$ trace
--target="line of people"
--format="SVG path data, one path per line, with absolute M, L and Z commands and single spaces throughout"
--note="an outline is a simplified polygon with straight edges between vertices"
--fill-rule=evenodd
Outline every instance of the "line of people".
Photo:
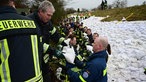
M 90 69 L 91 72 L 93 72 L 89 78 L 85 76 L 86 77 L 83 77 L 85 73 L 85 75 L 89 76 L 88 72 L 84 71 L 87 70 L 89 69 L 87 68 L 91 68 L 93 67 L 87 64 L 93 59 L 93 62 L 94 60 L 92 57 L 93 55 L 97 53 L 103 52 L 101 56 L 101 57 L 98 54 L 97 59 L 99 58 L 103 58 L 104 58 L 105 62 L 105 65 L 108 60 L 108 54 L 111 54 L 111 50 L 110 45 L 106 37 L 99 36 L 99 34 L 97 33 L 95 33 L 92 35 L 91 29 L 85 26 L 83 29 L 83 23 L 80 24 L 79 22 L 72 22 L 72 17 L 67 20 L 63 20 L 63 21 L 59 29 L 59 30 L 61 34 L 65 35 L 66 39 L 70 39 L 68 46 L 69 44 L 71 49 L 72 47 L 75 49 L 73 49 L 76 55 L 74 62 L 71 65 L 71 61 L 69 64 L 68 61 L 64 64 L 62 64 L 66 66 L 60 66 L 64 69 L 65 69 L 69 77 L 69 81 L 73 82 L 76 81 L 80 82 L 81 81 L 85 81 L 89 82 L 93 81 L 98 82 L 106 82 L 107 80 L 106 75 L 102 77 L 101 78 L 101 74 L 99 78 L 98 79 L 98 73 L 96 73 L 95 68 L 97 71 L 98 67 L 93 68 L 95 69 Z M 93 54 L 90 48 L 90 50 L 87 49 L 88 45 L 93 47 Z M 106 71 L 106 69 L 99 69 L 98 72 L 102 70 L 103 71 L 102 73 Z M 73 42 L 77 44 L 72 45 L 71 42 Z M 71 70 L 69 73 L 68 70 Z M 102 63 L 100 62 L 100 64 L 104 64 Z M 95 79 L 96 74 L 97 76 Z M 71 22 L 69 22 L 70 20 Z M 96 47 L 95 45 L 96 43 Z M 78 47 L 79 45 L 79 49 Z M 91 59 L 89 58 L 91 57 Z M 97 61 L 95 60 L 97 62 L 99 61 Z M 95 77 L 94 75 L 95 73 Z M 65 76 L 64 74 L 63 76 Z M 96 60 L 96 57 L 95 58 Z M 79 71 L 76 71 L 77 70 Z M 68 80 L 68 77 L 67 78 Z

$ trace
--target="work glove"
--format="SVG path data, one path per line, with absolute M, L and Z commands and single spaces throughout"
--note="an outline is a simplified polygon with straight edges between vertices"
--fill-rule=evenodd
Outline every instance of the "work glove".
M 146 68 L 143 70 L 145 70 L 144 73 L 146 76 Z
M 58 58 L 64 58 L 63 52 L 59 50 L 55 49 L 53 53 L 54 56 Z
M 58 80 L 61 80 L 60 75 L 61 77 L 62 68 L 60 67 L 58 67 L 56 71 L 56 75 Z
M 61 81 L 66 79 L 66 75 L 68 74 L 64 73 L 64 69 L 63 71 L 62 67 L 58 67 L 60 68 L 57 68 L 56 73 L 57 79 Z
M 107 49 L 108 54 L 111 55 L 111 48 L 110 44 L 108 44 Z
M 58 58 L 64 58 L 63 52 L 57 49 L 56 49 L 49 47 L 48 52 L 49 54 L 54 56 Z

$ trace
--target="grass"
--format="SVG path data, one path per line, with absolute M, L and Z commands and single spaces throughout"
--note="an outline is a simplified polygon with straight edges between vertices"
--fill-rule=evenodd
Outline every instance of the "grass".
M 131 21 L 142 20 L 146 20 L 146 5 L 142 5 L 140 6 L 136 6 L 124 8 L 117 8 L 113 9 L 101 10 L 97 10 L 93 12 L 92 11 L 92 15 L 98 16 L 105 17 L 108 15 L 111 16 L 102 20 L 103 21 L 112 21 L 116 20 L 120 21 L 124 16 L 125 18 L 127 17 L 132 14 L 130 13 L 132 13 L 134 14 L 127 19 L 127 20 Z

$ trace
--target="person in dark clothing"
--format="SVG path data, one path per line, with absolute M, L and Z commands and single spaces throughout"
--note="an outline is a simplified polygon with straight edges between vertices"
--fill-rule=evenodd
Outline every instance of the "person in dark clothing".
M 27 16 L 31 18 L 32 18 L 39 27 L 41 31 L 43 42 L 49 44 L 50 40 L 52 40 L 56 43 L 59 43 L 63 45 L 63 46 L 65 45 L 66 47 L 66 44 L 64 42 L 64 38 L 62 37 L 61 36 L 58 32 L 55 27 L 53 27 L 51 20 L 51 16 L 52 18 L 53 14 L 55 11 L 54 7 L 52 3 L 48 1 L 43 1 L 39 6 L 38 11 L 35 12 Z
M 0 0 L 0 82 L 25 82 L 23 81 L 30 82 L 43 82 L 42 71 L 41 60 L 42 62 L 42 52 L 41 54 L 42 48 L 42 43 L 40 40 L 39 35 L 38 28 L 35 24 L 33 20 L 27 17 L 25 17 L 17 13 L 15 7 L 14 0 Z
M 96 38 L 93 45 L 93 49 L 94 53 L 93 54 L 89 56 L 88 61 L 87 61 L 85 66 L 84 67 L 84 68 L 78 70 L 74 70 L 71 68 L 72 69 L 65 67 L 67 68 L 63 68 L 67 70 L 67 74 L 69 75 L 70 82 L 107 82 L 107 78 L 106 63 L 106 59 L 105 59 L 108 54 L 106 52 L 106 48 L 108 44 L 108 42 L 107 38 L 103 37 L 98 37 L 100 38 Z
M 93 40 L 94 40 L 98 37 L 99 37 L 99 34 L 97 33 L 93 33 Z M 94 42 L 94 41 L 93 41 L 93 42 Z
M 104 5 L 104 9 L 107 9 L 107 0 L 105 0 Z
M 92 33 L 91 29 L 87 29 L 87 35 L 89 39 L 89 43 L 92 44 L 94 40 L 93 39 Z
M 101 6 L 101 10 L 104 10 L 104 1 L 102 0 Z
M 66 46 L 66 43 L 64 42 L 64 38 L 60 35 L 55 27 L 53 27 L 51 20 L 51 16 L 52 18 L 54 11 L 55 13 L 55 9 L 53 5 L 50 1 L 45 1 L 41 2 L 39 6 L 37 11 L 27 16 L 33 19 L 39 28 L 40 29 L 40 33 L 42 37 L 42 42 L 46 44 L 49 44 L 50 45 L 50 41 L 52 41 L 56 44 L 60 44 L 64 46 Z M 52 82 L 49 73 L 50 75 L 49 71 L 50 73 L 49 68 L 50 68 L 48 64 L 48 61 L 50 57 L 51 59 L 53 54 L 54 56 L 54 54 L 56 50 L 56 49 L 51 47 L 51 46 L 47 46 L 49 47 L 48 49 L 48 53 L 44 54 L 43 57 L 45 59 L 43 63 L 43 71 L 42 71 L 44 79 L 44 82 Z

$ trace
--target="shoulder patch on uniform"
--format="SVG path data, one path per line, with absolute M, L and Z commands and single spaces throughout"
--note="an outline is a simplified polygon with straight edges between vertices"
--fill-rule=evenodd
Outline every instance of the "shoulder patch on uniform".
M 87 72 L 84 72 L 83 74 L 83 78 L 88 78 L 88 76 L 89 76 Z

